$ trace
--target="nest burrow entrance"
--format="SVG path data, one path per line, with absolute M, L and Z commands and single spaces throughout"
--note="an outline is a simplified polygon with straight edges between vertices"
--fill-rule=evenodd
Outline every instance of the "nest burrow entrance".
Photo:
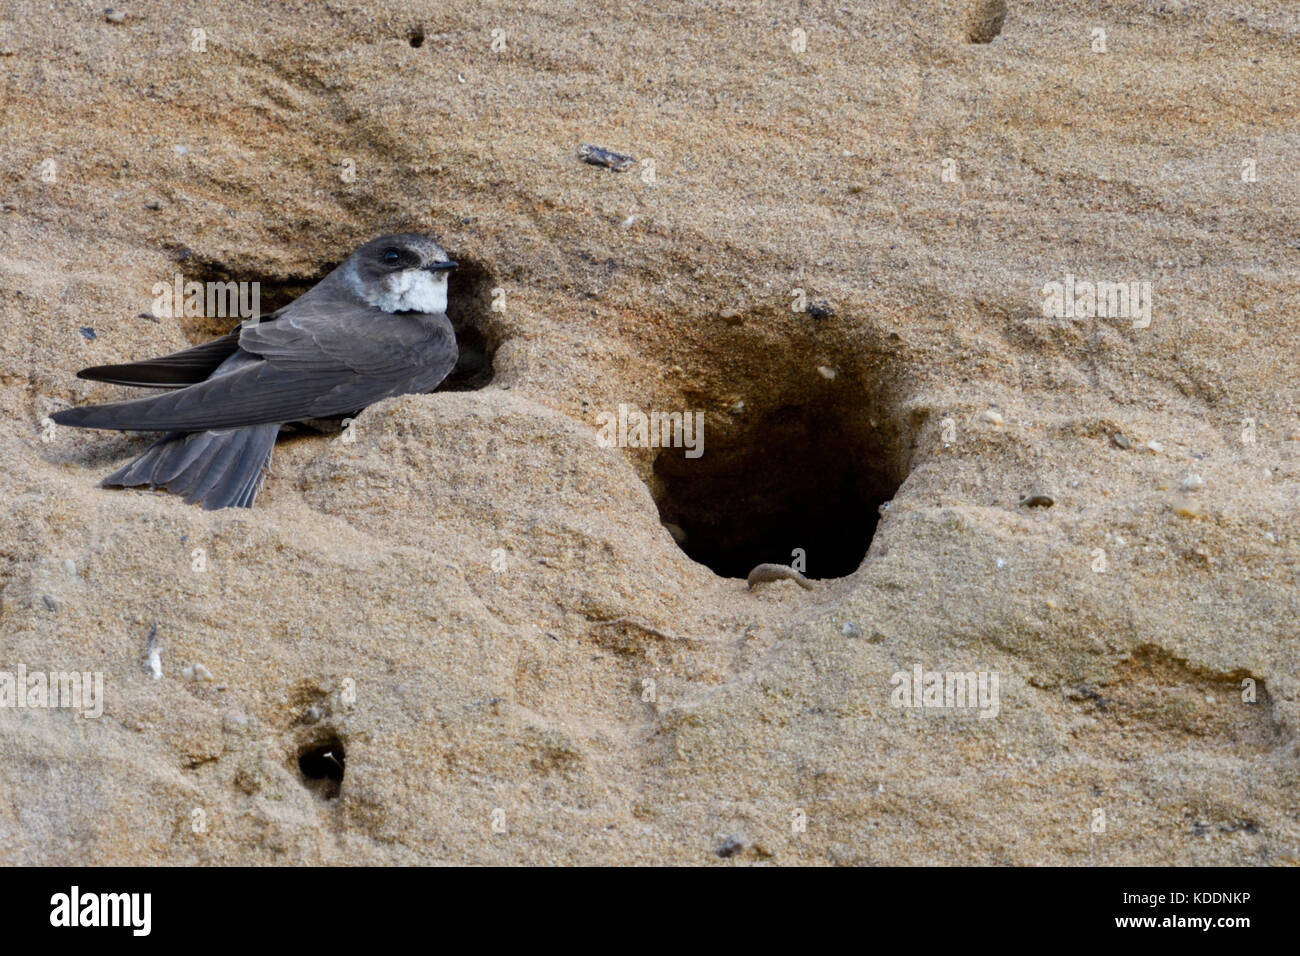
M 661 516 L 686 554 L 723 577 L 744 578 L 758 563 L 801 564 L 808 578 L 838 578 L 855 572 L 866 556 L 879 519 L 879 506 L 892 499 L 905 477 L 906 457 L 899 424 L 891 413 L 865 399 L 860 384 L 842 380 L 838 383 L 814 382 L 797 401 L 779 402 L 705 434 L 703 454 L 692 460 L 679 448 L 662 449 L 655 460 L 652 488 Z

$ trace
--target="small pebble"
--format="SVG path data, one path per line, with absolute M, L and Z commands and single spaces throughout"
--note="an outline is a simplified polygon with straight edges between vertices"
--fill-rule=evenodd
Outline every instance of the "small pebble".
M 1175 514 L 1181 517 L 1194 518 L 1200 516 L 1202 512 L 1199 504 L 1185 500 L 1177 501 L 1173 506 L 1173 510 Z
M 728 308 L 723 310 L 719 313 L 719 317 L 728 324 L 737 325 L 741 324 L 741 314 L 739 310 L 734 308 Z
M 858 626 L 852 622 L 844 622 L 841 626 L 840 631 L 843 636 L 853 639 L 861 636 L 861 632 Z
M 827 366 L 818 366 L 817 371 L 822 377 L 828 380 L 834 380 L 838 374 L 835 369 Z
M 1131 447 L 1131 443 L 1129 439 L 1121 433 L 1116 432 L 1111 436 L 1111 440 L 1116 447 L 1126 450 Z
M 986 410 L 980 416 L 980 421 L 999 426 L 1005 425 L 1005 421 L 1002 415 L 995 411 L 991 410 Z
M 144 670 L 156 681 L 162 677 L 162 669 L 160 657 L 160 647 L 157 640 L 157 624 L 154 622 L 148 635 L 146 645 L 146 651 L 143 661 Z
M 738 853 L 744 849 L 744 842 L 738 835 L 732 834 L 725 839 L 716 849 L 716 854 L 722 858 L 728 858 Z
M 95 331 L 92 327 L 81 327 L 79 330 L 80 334 L 87 340 L 94 340 L 98 337 Z
M 55 600 L 49 595 L 43 595 L 43 601 L 48 610 L 52 612 L 57 612 L 58 606 Z
M 77 573 L 77 568 L 75 562 L 70 559 L 64 559 L 62 566 L 66 573 L 75 577 Z
M 734 414 L 741 414 L 745 412 L 746 408 L 745 402 L 742 400 L 736 400 L 730 407 L 730 411 Z
M 124 22 L 126 18 L 126 14 L 113 8 L 109 7 L 104 9 L 104 15 L 107 22 L 114 23 L 120 23 Z
M 635 158 L 621 154 L 590 144 L 583 143 L 579 148 L 579 156 L 582 161 L 592 165 L 605 167 L 617 172 L 627 171 L 635 162 Z
M 835 310 L 824 300 L 818 300 L 809 303 L 806 309 L 807 314 L 815 320 L 819 320 L 835 316 Z
M 1186 492 L 1193 492 L 1201 490 L 1205 487 L 1205 482 L 1202 477 L 1196 474 L 1189 474 L 1184 478 L 1180 484 L 1181 489 Z
M 197 682 L 209 682 L 213 679 L 212 675 L 206 667 L 199 662 L 191 666 L 188 666 L 182 669 L 182 676 L 188 680 L 193 680 Z
M 1150 452 L 1158 454 L 1164 452 L 1164 447 L 1160 442 L 1153 440 L 1146 442 L 1145 448 Z

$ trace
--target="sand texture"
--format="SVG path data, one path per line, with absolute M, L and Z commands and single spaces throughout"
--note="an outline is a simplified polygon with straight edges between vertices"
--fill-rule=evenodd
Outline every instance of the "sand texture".
M 1300 372 L 1300 5 L 1188 2 L 512 3 L 125 2 L 119 23 L 88 2 L 7 2 L 0 23 L 0 671 L 102 673 L 103 715 L 91 719 L 64 708 L 0 707 L 0 862 L 158 864 L 1295 864 L 1300 862 Z M 479 363 L 452 388 L 377 403 L 348 428 L 286 431 L 255 509 L 206 512 L 160 492 L 100 489 L 99 479 L 147 447 L 151 436 L 41 426 L 56 409 L 144 393 L 75 378 L 82 367 L 164 354 L 227 331 L 228 318 L 150 315 L 158 281 L 256 281 L 273 306 L 304 290 L 367 238 L 408 229 L 436 235 L 458 262 L 450 309 Z M 600 444 L 599 417 L 619 409 L 703 414 L 704 455 Z M 996 674 L 998 709 L 896 707 L 894 674 L 925 671 Z M 1044 286 L 1067 278 L 1149 289 L 1150 315 L 1044 315 Z M 782 579 L 746 586 L 746 564 L 788 561 L 803 546 L 812 589 Z M 622 172 L 581 161 L 584 142 L 633 158 Z M 154 622 L 160 678 L 141 664 Z

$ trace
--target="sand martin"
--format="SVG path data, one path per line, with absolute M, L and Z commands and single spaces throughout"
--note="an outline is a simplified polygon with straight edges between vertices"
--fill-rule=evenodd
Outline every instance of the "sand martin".
M 277 434 L 284 423 L 348 415 L 391 395 L 430 392 L 454 369 L 458 353 L 454 331 L 446 315 L 448 274 L 456 265 L 432 239 L 415 233 L 379 237 L 361 246 L 315 286 L 288 305 L 211 342 L 159 358 L 81 370 L 80 378 L 125 385 L 171 389 L 167 393 L 136 400 L 66 409 L 51 416 L 56 423 L 78 427 L 169 432 L 142 455 L 103 480 L 103 486 L 163 488 L 205 508 L 251 507 L 268 469 Z

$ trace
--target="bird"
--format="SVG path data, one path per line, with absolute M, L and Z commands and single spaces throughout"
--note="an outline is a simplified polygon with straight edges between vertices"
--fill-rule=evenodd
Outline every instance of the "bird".
M 103 487 L 141 487 L 165 490 L 207 510 L 235 507 L 251 508 L 266 478 L 279 429 L 286 423 L 350 415 L 386 397 L 433 391 L 454 368 L 459 354 L 455 333 L 446 313 L 449 273 L 459 265 L 429 236 L 403 232 L 369 240 L 300 297 L 268 315 L 244 323 L 221 338 L 162 357 L 83 369 L 78 378 L 123 385 L 168 389 L 165 393 L 138 399 L 64 409 L 50 416 L 56 424 L 74 427 L 167 433 L 138 457 L 101 481 Z

